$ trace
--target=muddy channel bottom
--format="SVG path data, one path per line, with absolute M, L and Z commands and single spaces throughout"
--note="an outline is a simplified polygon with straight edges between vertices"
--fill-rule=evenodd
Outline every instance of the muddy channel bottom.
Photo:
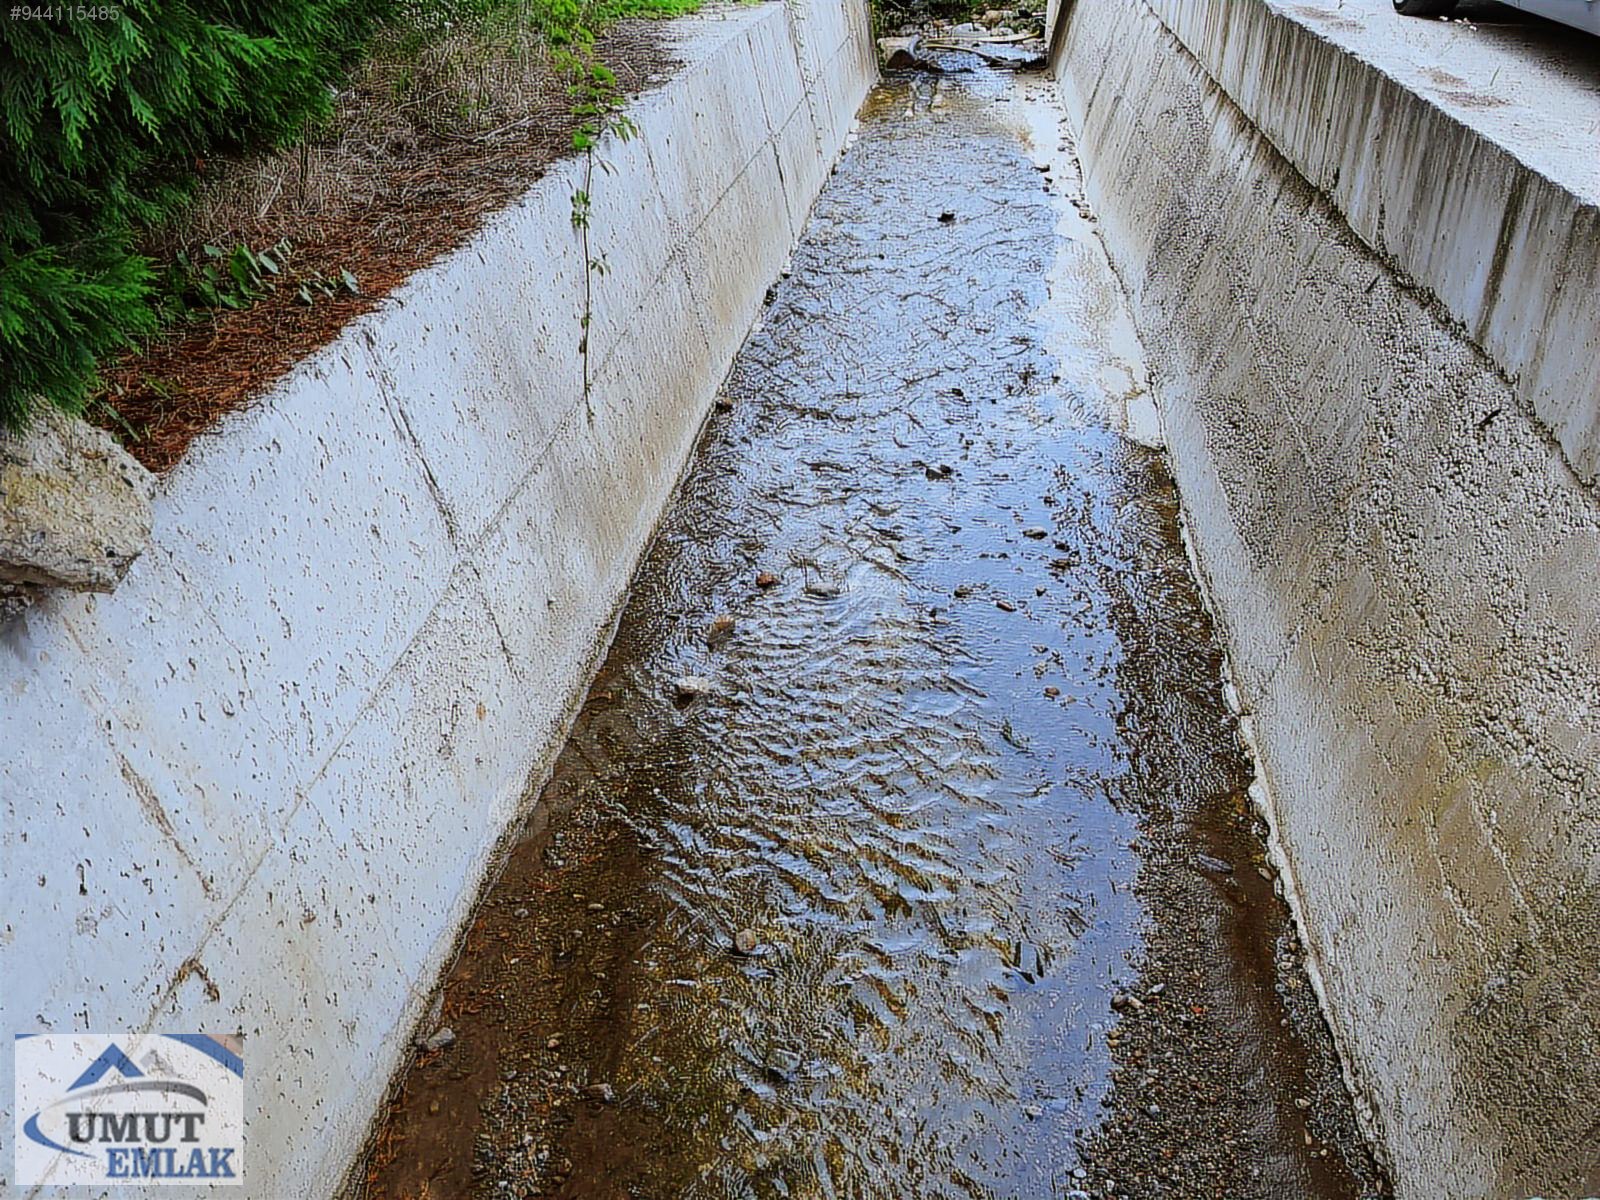
M 877 90 L 755 332 L 636 580 L 612 646 L 532 818 L 476 912 L 435 1020 L 454 1040 L 418 1055 L 372 1145 L 361 1191 L 368 1197 L 1174 1197 L 1349 1198 L 1387 1194 L 1362 1146 L 1245 793 L 1253 774 L 1222 696 L 1223 660 L 1180 543 L 1177 495 L 1151 434 L 1138 347 L 1082 197 L 1062 119 L 1044 79 L 985 71 L 891 80 Z

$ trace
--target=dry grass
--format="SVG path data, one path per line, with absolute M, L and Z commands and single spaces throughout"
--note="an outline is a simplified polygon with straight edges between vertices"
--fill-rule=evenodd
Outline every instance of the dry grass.
M 493 27 L 451 31 L 420 46 L 402 34 L 387 35 L 336 101 L 333 119 L 302 146 L 254 160 L 204 163 L 201 187 L 184 218 L 152 237 L 145 250 L 158 264 L 204 244 L 263 248 L 286 238 L 292 243 L 290 277 L 355 275 L 361 294 L 318 297 L 308 307 L 285 285 L 240 310 L 221 310 L 169 329 L 138 354 L 126 356 L 106 371 L 99 417 L 150 470 L 166 472 L 220 415 L 247 402 L 417 269 L 464 242 L 486 215 L 512 201 L 556 159 L 569 152 L 576 127 L 566 82 L 551 65 L 550 49 L 532 21 L 508 20 Z M 596 46 L 599 58 L 615 71 L 623 94 L 634 93 L 665 77 L 674 65 L 654 21 L 619 21 Z

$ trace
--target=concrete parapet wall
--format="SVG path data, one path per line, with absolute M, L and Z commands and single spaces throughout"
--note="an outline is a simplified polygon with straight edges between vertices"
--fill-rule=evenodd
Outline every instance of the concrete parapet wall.
M 580 164 L 562 163 L 458 252 L 425 270 L 253 406 L 198 442 L 155 499 L 155 542 L 111 598 L 52 596 L 0 631 L 0 981 L 0 1078 L 11 1079 L 11 1033 L 140 1030 L 245 1032 L 247 1196 L 269 1198 L 331 1195 L 366 1131 L 502 834 L 558 744 L 640 554 L 689 454 L 714 394 L 838 153 L 876 69 L 864 3 L 793 0 L 678 21 L 684 70 L 631 107 L 639 136 L 600 150 L 616 171 L 597 176 L 590 236 L 610 268 L 595 284 L 591 396 L 582 393 L 578 345 L 584 265 L 569 213 Z
M 1431 292 L 1508 376 L 1521 400 L 1549 427 L 1574 470 L 1589 483 L 1600 473 L 1600 200 L 1600 143 L 1593 128 L 1578 131 L 1578 145 L 1562 147 L 1567 139 L 1505 126 L 1500 101 L 1474 76 L 1471 52 L 1454 41 L 1427 75 L 1445 84 L 1422 89 L 1400 62 L 1385 60 L 1383 30 L 1329 6 L 1273 0 L 1151 0 L 1151 8 L 1256 129 L 1337 208 L 1354 233 L 1412 281 Z
M 1330 1020 L 1371 1132 L 1405 1199 L 1579 1197 L 1600 1192 L 1600 1007 L 1600 588 L 1600 500 L 1573 468 L 1586 462 L 1579 407 L 1551 409 L 1558 380 L 1589 355 L 1583 394 L 1593 400 L 1593 285 L 1593 209 L 1575 211 L 1546 180 L 1442 124 L 1440 115 L 1303 31 L 1263 0 L 1080 0 L 1065 16 L 1055 66 L 1076 129 L 1088 194 L 1141 325 L 1196 555 L 1224 635 L 1266 785 L 1264 798 Z M 1507 246 L 1499 264 L 1476 262 L 1442 228 L 1444 202 L 1453 221 Z M 1480 184 L 1429 204 L 1424 187 L 1441 155 Z M 1553 243 L 1526 240 L 1561 224 Z

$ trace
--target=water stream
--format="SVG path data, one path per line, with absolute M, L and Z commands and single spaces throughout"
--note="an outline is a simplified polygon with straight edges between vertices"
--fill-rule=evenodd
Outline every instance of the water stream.
M 1252 773 L 1221 695 L 1222 658 L 1179 540 L 1177 497 L 1162 461 L 1136 340 L 1076 184 L 1070 149 L 1045 82 L 986 69 L 882 85 L 735 367 L 700 450 L 638 575 L 614 642 L 527 831 L 477 913 L 438 1016 L 456 1041 L 419 1057 L 373 1150 L 368 1193 L 375 1196 L 763 1197 L 1358 1196 L 1382 1193 L 1361 1145 L 1244 797 Z

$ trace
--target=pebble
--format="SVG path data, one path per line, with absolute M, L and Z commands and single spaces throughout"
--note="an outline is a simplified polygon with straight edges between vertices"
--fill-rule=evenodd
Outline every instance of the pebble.
M 1026 528 L 1022 531 L 1024 537 L 1037 540 L 1042 540 L 1048 536 L 1048 530 L 1042 527 L 1035 526 Z
M 612 1085 L 603 1082 L 589 1085 L 583 1089 L 583 1094 L 586 1099 L 608 1104 L 616 1103 L 616 1095 Z
M 456 1039 L 456 1035 L 450 1027 L 442 1027 L 423 1042 L 423 1050 L 434 1051 L 446 1048 L 454 1043 Z
M 750 955 L 756 952 L 759 945 L 759 938 L 753 930 L 747 928 L 740 930 L 734 935 L 733 948 L 736 953 L 743 955 Z
M 725 614 L 717 616 L 710 624 L 706 634 L 706 641 L 709 648 L 716 649 L 730 639 L 736 627 L 735 619 L 730 615 Z
M 841 589 L 837 584 L 825 581 L 807 581 L 803 589 L 806 594 L 820 599 L 832 599 L 840 595 Z
M 1017 611 L 1017 606 L 1009 600 L 1001 599 L 994 601 L 997 608 L 1004 612 L 1013 613 Z
M 703 676 L 682 676 L 673 682 L 674 697 L 680 702 L 685 703 L 710 694 L 714 689 L 713 683 Z
M 763 589 L 768 589 L 776 585 L 779 581 L 777 576 L 771 572 L 767 571 L 762 571 L 756 577 L 756 587 Z

